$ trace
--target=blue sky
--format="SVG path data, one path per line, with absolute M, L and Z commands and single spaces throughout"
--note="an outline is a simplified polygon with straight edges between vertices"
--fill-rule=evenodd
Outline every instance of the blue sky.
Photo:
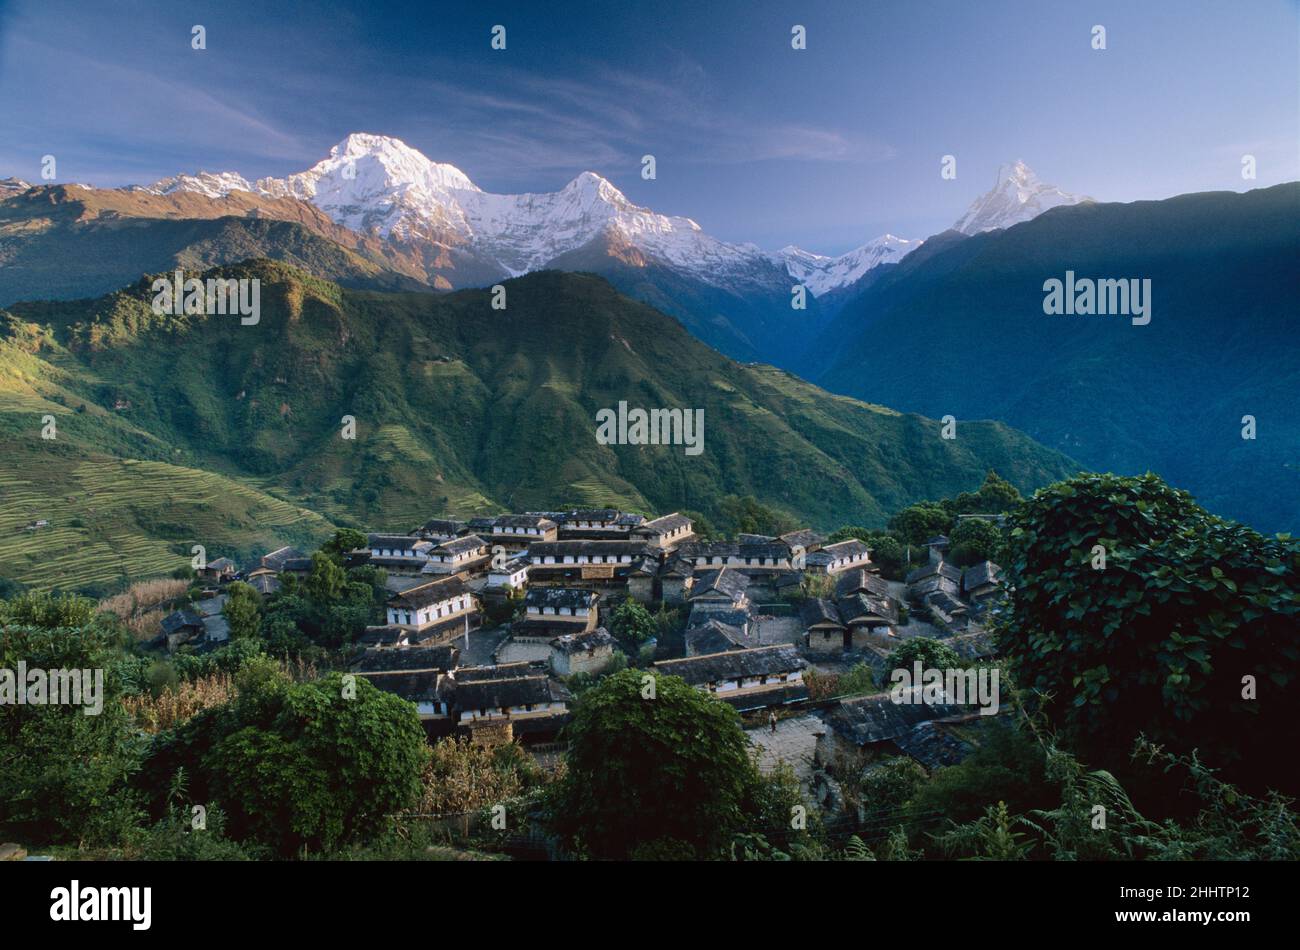
M 304 170 L 351 130 L 394 134 L 438 161 L 451 162 L 490 191 L 550 191 L 588 168 L 609 178 L 638 204 L 694 218 L 717 237 L 774 248 L 791 242 L 822 253 L 839 253 L 883 232 L 919 238 L 944 229 L 992 182 L 999 163 L 1022 157 L 1046 181 L 1105 200 L 1157 198 L 1190 191 L 1255 187 L 1300 179 L 1300 12 L 1296 0 L 1047 3 L 956 0 L 952 2 L 730 3 L 330 3 L 287 0 L 131 3 L 0 0 L 0 175 L 39 181 L 41 155 L 57 156 L 59 179 L 105 186 L 151 181 L 179 171 L 232 170 L 251 178 Z M 1239 161 L 1248 152 L 1258 160 L 1258 181 L 1242 181 Z M 648 152 L 657 157 L 658 179 L 642 181 L 639 159 Z M 940 156 L 957 155 L 957 180 L 939 178 Z M 207 51 L 190 50 L 191 25 L 207 27 Z M 807 26 L 808 49 L 791 50 L 790 28 Z M 506 51 L 490 50 L 490 28 L 507 27 Z M 1107 27 L 1107 50 L 1090 49 L 1092 25 Z

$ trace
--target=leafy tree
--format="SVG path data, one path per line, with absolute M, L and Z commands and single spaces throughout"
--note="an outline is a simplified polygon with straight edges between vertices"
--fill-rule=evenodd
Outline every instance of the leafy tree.
M 354 550 L 366 548 L 367 544 L 367 536 L 358 530 L 345 528 L 337 530 L 331 539 L 324 544 L 318 552 L 328 557 L 338 565 L 342 565 L 347 554 Z
M 1273 787 L 1292 794 L 1300 786 L 1295 763 L 1276 754 L 1293 737 L 1292 708 L 1287 696 L 1300 668 L 1296 630 L 1300 628 L 1300 544 L 1284 535 L 1268 540 L 1247 527 L 1209 515 L 1185 493 L 1170 488 L 1155 476 L 1082 475 L 1041 490 L 1011 517 L 1009 560 L 1010 610 L 999 641 L 1019 684 L 1044 696 L 1046 712 L 1066 742 L 1090 761 L 1114 767 L 1114 750 L 1127 748 L 1140 732 L 1178 753 L 1197 749 L 1203 760 L 1249 788 Z
M 871 667 L 864 662 L 859 662 L 839 676 L 836 693 L 842 696 L 866 695 L 876 690 L 875 674 Z
M 964 566 L 987 560 L 999 560 L 1004 536 L 994 523 L 982 519 L 967 518 L 960 519 L 949 536 L 951 544 L 950 552 L 952 559 L 957 563 Z
M 892 669 L 906 669 L 910 672 L 914 663 L 919 659 L 924 669 L 959 669 L 968 666 L 954 650 L 951 646 L 939 640 L 923 637 L 915 637 L 904 640 L 890 655 L 889 660 Z
M 979 509 L 975 511 L 961 513 L 1008 513 L 1021 503 L 1023 499 L 1019 491 L 1009 482 L 990 469 L 977 495 Z
M 758 777 L 738 715 L 732 708 L 676 678 L 631 669 L 612 675 L 584 693 L 566 732 L 570 743 L 566 775 L 555 784 L 548 812 L 551 825 L 569 846 L 597 857 L 624 858 L 640 846 L 669 839 L 689 843 L 698 857 L 717 856 L 757 809 Z
M 261 597 L 254 588 L 245 583 L 237 581 L 230 584 L 227 590 L 227 598 L 222 610 L 230 629 L 230 636 L 232 640 L 248 639 L 258 636 L 261 625 Z
M 95 600 L 69 593 L 30 592 L 21 594 L 5 601 L 0 601 L 0 623 L 49 629 L 60 628 L 86 627 L 93 619 L 97 605 Z
M 305 582 L 305 588 L 308 595 L 323 603 L 329 603 L 339 600 L 348 581 L 347 576 L 341 566 L 322 550 L 312 556 L 312 569 Z
M 120 701 L 139 674 L 138 665 L 122 662 L 123 633 L 105 617 L 89 617 L 94 605 L 74 598 L 26 595 L 0 605 L 0 669 L 15 670 L 21 661 L 30 669 L 102 671 L 102 692 L 96 697 L 83 692 L 82 703 L 100 707 L 98 714 L 86 715 L 86 705 L 0 703 L 0 830 L 21 840 L 106 844 L 116 843 L 139 817 L 139 799 L 129 788 L 128 779 L 138 766 L 144 745 Z M 78 625 L 62 625 L 65 620 L 80 620 Z
M 828 536 L 828 543 L 837 543 L 845 540 L 854 539 L 866 541 L 872 538 L 875 532 L 863 526 L 851 525 L 843 525 Z
M 642 644 L 655 637 L 658 629 L 655 619 L 645 606 L 629 597 L 612 612 L 609 628 L 611 633 L 629 655 L 635 655 Z
M 919 546 L 932 537 L 946 532 L 953 519 L 951 514 L 940 505 L 928 502 L 909 506 L 896 514 L 889 522 L 889 530 L 906 543 L 913 546 Z
M 238 697 L 233 704 L 203 711 L 157 743 L 146 769 L 154 789 L 166 784 L 182 766 L 191 776 L 193 801 L 218 802 L 227 814 L 230 837 L 263 843 L 285 856 L 303 849 L 328 851 L 351 839 L 375 833 L 390 814 L 413 806 L 421 798 L 421 776 L 430 754 L 414 705 L 377 689 L 362 677 L 350 678 L 347 690 L 342 676 L 334 673 L 314 682 L 292 683 L 272 664 L 257 658 L 246 663 L 236 678 Z

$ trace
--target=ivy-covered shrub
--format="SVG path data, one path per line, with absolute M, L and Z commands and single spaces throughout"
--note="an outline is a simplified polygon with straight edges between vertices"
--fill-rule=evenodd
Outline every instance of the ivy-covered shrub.
M 1051 698 L 1044 709 L 1065 740 L 1092 762 L 1107 762 L 1130 748 L 1140 733 L 1177 751 L 1199 750 L 1202 760 L 1249 787 L 1295 791 L 1297 770 L 1288 749 L 1294 742 L 1294 688 L 1300 655 L 1300 544 L 1283 534 L 1269 540 L 1247 527 L 1209 515 L 1187 493 L 1170 488 L 1156 476 L 1128 477 L 1088 474 L 1044 488 L 1011 517 L 1007 568 L 1011 606 L 1000 634 L 1002 651 L 1021 685 Z

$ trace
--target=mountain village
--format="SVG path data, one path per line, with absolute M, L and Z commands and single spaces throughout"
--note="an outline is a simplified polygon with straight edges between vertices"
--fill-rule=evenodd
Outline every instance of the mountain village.
M 866 663 L 878 682 L 888 678 L 893 650 L 912 637 L 940 639 L 972 664 L 994 656 L 993 639 L 984 622 L 998 610 L 1001 570 L 989 560 L 961 569 L 947 560 L 948 538 L 930 538 L 927 559 L 897 581 L 883 579 L 866 543 L 852 538 L 834 543 L 809 528 L 773 537 L 745 533 L 729 541 L 700 541 L 690 518 L 676 512 L 653 518 L 612 509 L 577 509 L 429 521 L 405 534 L 370 533 L 365 547 L 346 553 L 347 567 L 370 565 L 386 573 L 385 623 L 366 627 L 350 663 L 351 673 L 415 704 L 430 742 L 458 735 L 489 746 L 516 741 L 543 757 L 562 748 L 561 730 L 570 718 L 573 677 L 595 677 L 634 662 L 682 680 L 737 709 L 770 760 L 794 761 L 808 794 L 822 800 L 835 793 L 822 768 L 848 752 L 906 754 L 930 768 L 957 763 L 974 746 L 961 738 L 963 727 L 981 716 L 975 707 L 944 702 L 901 707 L 885 693 L 847 698 L 819 695 L 813 684 Z M 153 645 L 169 650 L 212 651 L 230 638 L 221 610 L 226 586 L 239 579 L 266 596 L 277 593 L 287 577 L 306 578 L 314 561 L 301 551 L 286 546 L 241 568 L 228 558 L 214 559 L 199 572 L 202 594 L 193 607 L 168 615 Z M 678 614 L 679 640 L 643 643 L 632 655 L 608 630 L 612 612 L 628 601 Z M 996 521 L 1001 515 L 964 515 Z

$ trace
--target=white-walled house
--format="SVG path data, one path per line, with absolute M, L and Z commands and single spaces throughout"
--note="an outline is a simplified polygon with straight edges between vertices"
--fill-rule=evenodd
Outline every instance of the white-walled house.
M 527 586 L 529 567 L 529 559 L 526 553 L 506 559 L 493 559 L 494 563 L 489 569 L 487 581 L 487 588 L 494 589 L 516 590 Z
M 803 680 L 804 662 L 793 644 L 781 644 L 657 662 L 653 667 L 662 674 L 682 677 L 690 685 L 716 696 L 743 711 L 788 703 L 807 698 L 808 692 Z
M 477 535 L 469 535 L 444 542 L 428 551 L 427 562 L 421 572 L 427 575 L 452 574 L 486 569 L 490 567 L 489 545 Z
M 477 601 L 459 576 L 453 576 L 427 582 L 394 595 L 389 601 L 387 607 L 387 622 L 389 626 L 422 630 L 426 627 L 477 613 Z

